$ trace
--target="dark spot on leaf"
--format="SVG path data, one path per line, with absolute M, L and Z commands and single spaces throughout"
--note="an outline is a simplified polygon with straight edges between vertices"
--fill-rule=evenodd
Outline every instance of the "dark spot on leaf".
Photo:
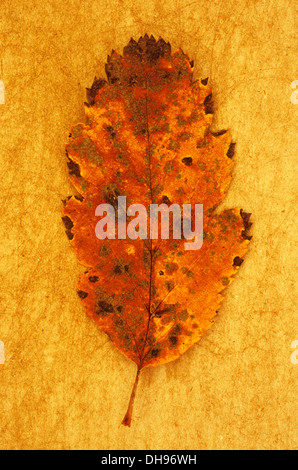
M 243 239 L 250 240 L 252 239 L 252 236 L 248 235 L 247 234 L 245 231 L 242 231 L 241 234 Z
M 193 159 L 190 157 L 186 157 L 182 159 L 182 163 L 186 165 L 186 166 L 190 166 L 192 165 Z
M 242 262 L 243 264 L 243 259 L 237 256 L 237 257 L 234 258 L 233 262 L 233 266 L 241 266 Z
M 165 282 L 165 285 L 166 289 L 170 292 L 174 287 L 174 283 L 170 281 Z
M 219 136 L 223 135 L 228 131 L 226 130 L 222 130 L 215 132 L 211 132 L 212 136 L 216 137 Z
M 151 351 L 150 356 L 154 358 L 154 357 L 158 357 L 159 356 L 161 351 L 159 351 L 161 350 L 157 348 L 153 348 Z
M 114 273 L 117 274 L 122 274 L 122 267 L 120 265 L 116 265 L 113 270 Z
M 210 93 L 205 99 L 204 101 L 205 111 L 206 114 L 213 114 L 213 108 L 212 93 Z
M 69 170 L 69 174 L 72 175 L 73 175 L 79 178 L 81 177 L 80 170 L 80 169 L 79 165 L 69 158 L 71 157 L 68 157 L 69 161 L 68 160 L 67 165 Z
M 164 313 L 168 313 L 172 311 L 171 307 L 169 306 L 167 306 L 163 309 L 158 309 L 154 312 L 154 316 L 160 318 Z
M 177 271 L 179 267 L 177 263 L 167 262 L 165 266 L 165 267 L 167 274 L 172 274 L 176 271 Z
M 73 232 L 72 234 L 71 230 L 73 226 L 73 223 L 69 217 L 68 216 L 64 216 L 63 215 L 62 220 L 64 224 L 66 229 L 67 229 L 65 233 L 67 233 L 66 234 L 70 240 L 73 239 Z
M 208 77 L 206 78 L 201 80 L 201 82 L 205 87 L 207 85 L 208 81 Z
M 248 232 L 252 224 L 249 220 L 251 215 L 251 213 L 245 213 L 241 208 L 240 213 L 240 214 L 243 220 L 245 230 L 244 230 L 241 232 L 242 238 L 247 240 L 251 240 L 252 236 L 248 235 Z
M 169 205 L 171 205 L 171 203 L 168 197 L 169 196 L 164 195 L 162 198 L 162 203 Z
M 113 127 L 111 126 L 106 126 L 106 128 L 112 138 L 115 138 L 116 134 Z
M 102 246 L 99 251 L 100 256 L 103 256 L 104 257 L 109 255 L 111 251 L 109 247 L 106 245 L 102 245 Z
M 72 232 L 70 230 L 66 230 L 65 232 L 67 236 L 69 239 L 70 240 L 72 240 L 74 236 Z
M 159 271 L 159 275 L 161 276 L 165 274 L 164 273 L 163 271 Z
M 172 345 L 176 345 L 178 341 L 178 338 L 175 336 L 171 336 L 169 337 L 169 341 Z
M 96 276 L 90 276 L 89 279 L 89 281 L 93 283 L 97 282 L 99 278 Z
M 103 300 L 104 301 L 98 301 L 97 305 L 98 307 L 96 311 L 96 314 L 99 315 L 105 315 L 109 313 L 113 313 L 114 312 L 113 305 L 109 303 L 108 302 Z
M 64 222 L 65 227 L 67 230 L 71 230 L 72 226 L 73 228 L 73 223 L 71 219 L 67 216 L 63 216 L 62 218 L 63 224 Z
M 79 290 L 77 292 L 78 296 L 82 299 L 85 299 L 88 295 L 89 294 L 83 291 Z
M 227 154 L 228 158 L 232 158 L 234 155 L 236 143 L 231 143 L 228 150 L 226 156 Z

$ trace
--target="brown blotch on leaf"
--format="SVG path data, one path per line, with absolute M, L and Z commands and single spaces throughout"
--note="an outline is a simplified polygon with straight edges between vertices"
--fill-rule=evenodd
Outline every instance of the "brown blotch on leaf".
M 82 299 L 85 299 L 88 295 L 89 294 L 81 290 L 78 290 L 77 292 L 78 296 Z
M 170 310 L 167 308 L 163 309 L 158 309 L 154 312 L 153 316 L 157 317 L 158 318 L 159 318 L 164 314 L 169 312 Z
M 66 233 L 67 237 L 71 240 L 72 240 L 74 235 L 73 234 L 71 231 L 72 227 L 73 227 L 73 223 L 69 217 L 68 216 L 64 216 L 63 215 L 62 220 L 64 224 L 66 229 L 67 229 L 65 233 Z
M 169 341 L 172 345 L 176 345 L 178 341 L 178 340 L 177 336 L 171 336 L 169 337 Z
M 69 174 L 72 175 L 73 175 L 79 178 L 81 177 L 80 170 L 80 169 L 79 165 L 71 160 L 70 157 L 68 157 L 69 161 L 68 160 L 67 165 L 69 170 Z
M 211 93 L 205 98 L 204 102 L 205 110 L 205 114 L 213 114 L 214 110 L 213 111 L 213 106 L 212 93 Z
M 71 219 L 67 216 L 63 216 L 62 218 L 63 224 L 64 222 L 65 227 L 67 230 L 71 230 L 72 226 L 73 228 L 73 223 Z
M 122 274 L 122 267 L 120 265 L 116 265 L 113 270 L 114 273 L 117 274 Z
M 227 155 L 228 158 L 233 158 L 235 151 L 236 143 L 231 143 L 228 150 L 226 155 Z
M 167 205 L 171 205 L 171 201 L 169 200 L 168 196 L 164 195 L 162 198 L 162 203 L 163 203 Z
M 114 311 L 113 305 L 104 300 L 102 301 L 98 301 L 97 303 L 97 307 L 96 314 L 105 316 L 106 315 L 109 313 L 113 313 Z
M 172 274 L 179 269 L 179 265 L 177 263 L 169 262 L 167 264 L 166 262 L 165 269 L 167 274 Z
M 70 199 L 71 199 L 72 196 L 68 196 L 66 199 L 62 200 L 63 205 L 66 206 L 67 201 Z
M 113 127 L 113 126 L 108 125 L 107 127 L 106 125 L 106 129 L 109 133 L 109 134 L 113 140 L 116 136 L 116 133 Z
M 160 354 L 161 350 L 157 348 L 153 348 L 150 353 L 150 356 L 154 358 L 154 357 L 158 357 Z
M 191 166 L 193 162 L 193 159 L 190 157 L 186 157 L 182 159 L 182 163 L 187 166 Z
M 69 240 L 72 240 L 74 236 L 74 235 L 70 230 L 66 230 L 65 232 Z
M 233 266 L 241 266 L 242 262 L 243 264 L 243 259 L 238 256 L 236 256 L 233 261 Z
M 90 282 L 94 283 L 98 281 L 100 279 L 96 276 L 90 276 L 89 279 Z
M 252 236 L 248 235 L 248 232 L 252 225 L 251 221 L 250 223 L 249 221 L 251 214 L 252 213 L 245 213 L 241 208 L 240 213 L 240 214 L 243 220 L 245 230 L 244 230 L 241 232 L 242 238 L 247 240 L 251 240 Z
M 172 329 L 170 333 L 169 338 L 168 338 L 171 345 L 176 345 L 178 343 L 178 339 L 177 336 L 181 331 L 181 326 L 178 322 Z
M 223 135 L 228 131 L 226 130 L 222 130 L 215 132 L 211 132 L 212 136 L 216 137 L 219 136 Z

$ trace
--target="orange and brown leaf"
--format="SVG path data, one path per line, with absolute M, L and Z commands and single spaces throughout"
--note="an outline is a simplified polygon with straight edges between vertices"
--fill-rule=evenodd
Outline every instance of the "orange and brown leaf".
M 130 425 L 132 406 L 140 370 L 145 367 L 159 365 L 176 359 L 201 338 L 211 326 L 223 298 L 221 293 L 233 280 L 246 252 L 249 241 L 249 215 L 238 209 L 226 210 L 220 213 L 214 212 L 226 195 L 231 179 L 234 148 L 229 131 L 211 132 L 212 112 L 212 95 L 207 79 L 193 82 L 193 64 L 180 49 L 172 55 L 169 43 L 146 36 L 137 41 L 131 40 L 121 55 L 113 51 L 106 65 L 107 81 L 95 79 L 93 86 L 87 91 L 86 122 L 73 127 L 66 147 L 71 180 L 80 195 L 68 198 L 65 202 L 63 218 L 68 236 L 79 261 L 89 269 L 79 280 L 78 293 L 88 314 L 111 339 L 118 349 L 137 365 L 137 376 L 128 412 L 123 423 Z M 95 208 L 103 202 L 116 206 L 119 195 L 127 196 L 127 204 L 139 203 L 148 208 L 150 204 L 203 204 L 204 216 L 204 238 L 202 247 L 199 251 L 184 250 L 184 240 L 110 240 L 99 240 L 95 234 Z

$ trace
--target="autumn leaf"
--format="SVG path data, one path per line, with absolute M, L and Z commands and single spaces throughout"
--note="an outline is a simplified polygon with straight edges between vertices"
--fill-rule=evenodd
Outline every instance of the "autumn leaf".
M 146 35 L 137 42 L 131 39 L 121 55 L 113 51 L 106 64 L 107 81 L 95 78 L 92 88 L 87 90 L 86 122 L 73 126 L 66 149 L 70 179 L 80 195 L 67 198 L 65 202 L 63 219 L 68 237 L 80 263 L 89 268 L 79 280 L 78 293 L 89 317 L 107 334 L 119 350 L 136 364 L 137 372 L 129 405 L 123 424 L 130 426 L 134 399 L 140 372 L 144 367 L 156 366 L 176 359 L 201 338 L 210 327 L 223 299 L 222 291 L 232 282 L 242 262 L 249 243 L 249 215 L 238 209 L 215 211 L 226 195 L 230 183 L 235 145 L 231 140 L 230 131 L 211 132 L 212 114 L 212 94 L 206 78 L 193 81 L 193 64 L 181 49 L 172 54 L 170 44 Z M 185 239 L 98 239 L 95 234 L 95 227 L 99 219 L 94 215 L 98 204 L 108 203 L 117 210 L 117 198 L 125 195 L 129 204 L 137 203 L 149 208 L 150 204 L 203 204 L 204 236 L 202 248 L 198 250 L 184 250 Z

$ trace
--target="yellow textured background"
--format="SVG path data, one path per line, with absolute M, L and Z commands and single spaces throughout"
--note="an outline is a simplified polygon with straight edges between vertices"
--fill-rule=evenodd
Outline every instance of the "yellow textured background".
M 5 83 L 6 103 L 0 107 L 1 192 L 0 246 L 1 285 L 0 338 L 5 344 L 6 363 L 0 366 L 0 448 L 5 449 L 242 449 L 297 448 L 297 366 L 290 362 L 291 342 L 298 338 L 294 296 L 296 283 L 295 258 L 297 184 L 294 174 L 297 169 L 297 106 L 291 103 L 291 81 L 298 79 L 295 34 L 297 13 L 294 0 L 185 1 L 47 0 L 1 0 L 0 51 L 3 67 L 0 78 Z M 201 341 L 177 361 L 142 373 L 136 399 L 132 428 L 125 428 L 120 424 L 126 409 L 135 373 L 135 365 L 125 358 L 85 315 L 76 293 L 76 282 L 82 269 L 71 250 L 61 220 L 61 199 L 75 192 L 69 183 L 64 146 L 71 124 L 82 120 L 86 87 L 91 85 L 95 74 L 103 76 L 106 57 L 113 47 L 120 52 L 132 35 L 136 39 L 146 32 L 170 41 L 174 50 L 179 46 L 195 60 L 195 76 L 209 77 L 215 100 L 214 130 L 230 127 L 236 146 L 234 178 L 223 207 L 240 207 L 253 214 L 253 239 L 245 261 L 234 283 L 227 289 L 225 300 L 213 327 Z

